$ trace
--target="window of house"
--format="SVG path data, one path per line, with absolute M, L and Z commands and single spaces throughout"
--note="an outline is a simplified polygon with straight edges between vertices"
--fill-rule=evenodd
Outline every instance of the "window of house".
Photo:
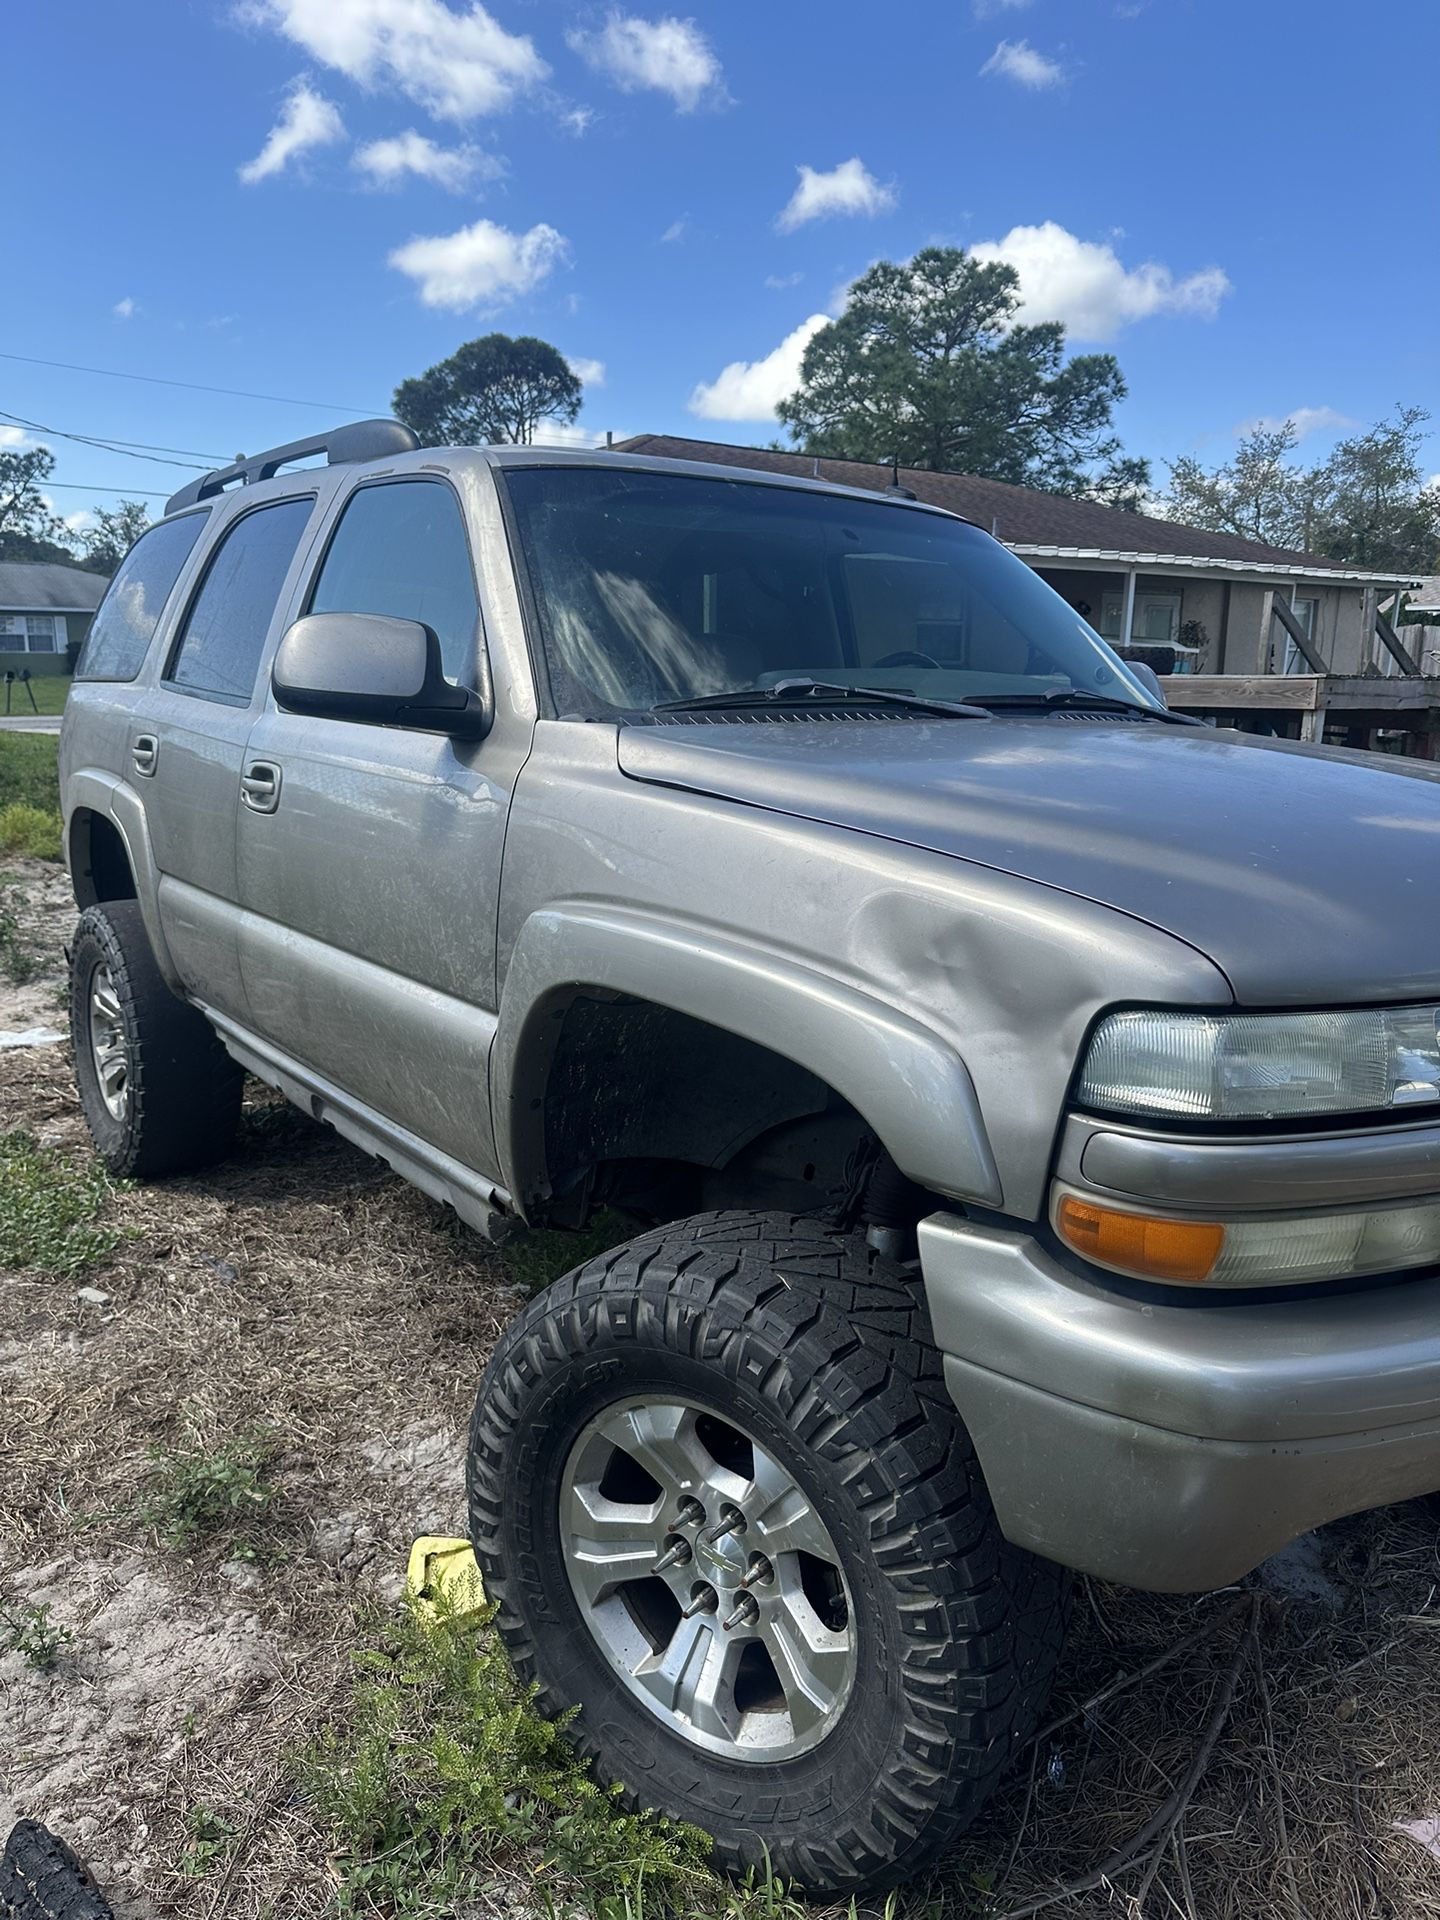
M 1173 646 L 1178 642 L 1183 594 L 1177 592 L 1152 592 L 1136 591 L 1132 624 L 1131 644 Z M 1121 640 L 1124 598 L 1123 592 L 1106 592 L 1102 598 L 1100 632 L 1114 644 Z
M 0 650 L 14 652 L 53 653 L 63 651 L 65 643 L 65 632 L 61 617 L 47 614 L 37 615 L 12 614 L 0 617 Z
M 169 678 L 179 688 L 247 701 L 253 692 L 260 659 L 279 596 L 312 511 L 313 497 L 289 498 L 243 514 L 220 539 L 187 616 Z
M 438 635 L 446 677 L 469 685 L 474 682 L 479 607 L 467 535 L 457 499 L 447 485 L 431 480 L 399 481 L 360 487 L 346 505 L 321 567 L 307 611 L 378 614 L 421 622 Z
M 84 642 L 76 670 L 78 679 L 129 681 L 139 673 L 169 596 L 208 518 L 208 508 L 149 528 L 131 549 L 112 580 Z
M 1304 633 L 1307 640 L 1313 643 L 1318 619 L 1319 601 L 1315 598 L 1297 598 L 1290 603 L 1289 609 Z M 1282 671 L 1286 674 L 1309 673 L 1313 670 L 1302 654 L 1293 637 L 1287 632 L 1285 636 L 1285 653 Z

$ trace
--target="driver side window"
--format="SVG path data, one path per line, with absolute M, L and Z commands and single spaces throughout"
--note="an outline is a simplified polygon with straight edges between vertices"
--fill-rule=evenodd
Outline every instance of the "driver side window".
M 446 677 L 465 686 L 475 687 L 479 608 L 469 544 L 458 501 L 447 484 L 426 479 L 384 482 L 361 487 L 348 500 L 326 553 L 306 612 L 380 614 L 422 622 L 439 638 Z

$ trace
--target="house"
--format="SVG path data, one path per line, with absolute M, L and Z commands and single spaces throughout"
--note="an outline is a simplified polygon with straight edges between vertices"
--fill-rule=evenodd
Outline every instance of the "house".
M 1165 671 L 1170 704 L 1255 730 L 1440 757 L 1440 678 L 1426 680 L 1380 609 L 1394 609 L 1415 577 L 1366 569 L 1096 504 L 966 475 L 901 468 L 899 482 L 924 501 L 948 509 L 990 530 L 1033 568 L 1112 643 Z M 649 434 L 616 443 L 621 451 L 757 469 L 884 491 L 896 478 L 888 466 Z
M 66 673 L 110 582 L 105 576 L 59 564 L 0 562 L 0 672 L 29 671 L 33 677 Z

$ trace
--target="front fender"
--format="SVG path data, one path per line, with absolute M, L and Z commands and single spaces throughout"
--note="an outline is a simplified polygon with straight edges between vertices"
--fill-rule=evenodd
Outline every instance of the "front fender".
M 991 1208 L 1003 1205 L 1001 1184 L 969 1071 L 952 1046 L 905 1014 L 830 977 L 756 946 L 636 910 L 588 903 L 558 904 L 534 913 L 522 928 L 507 969 L 493 1058 L 494 1120 L 503 1179 L 517 1198 L 538 1190 L 544 1170 L 544 1083 L 563 1009 L 581 988 L 628 994 L 688 1015 L 758 1044 L 806 1069 L 835 1090 L 863 1116 L 905 1175 L 932 1190 Z

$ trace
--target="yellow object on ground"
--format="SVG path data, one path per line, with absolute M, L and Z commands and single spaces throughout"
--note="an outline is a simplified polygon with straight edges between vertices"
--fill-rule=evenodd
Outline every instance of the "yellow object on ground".
M 439 1616 L 462 1622 L 476 1619 L 487 1605 L 481 1576 L 468 1540 L 438 1536 L 420 1536 L 410 1550 L 407 1575 L 407 1592 L 420 1618 L 433 1622 Z

